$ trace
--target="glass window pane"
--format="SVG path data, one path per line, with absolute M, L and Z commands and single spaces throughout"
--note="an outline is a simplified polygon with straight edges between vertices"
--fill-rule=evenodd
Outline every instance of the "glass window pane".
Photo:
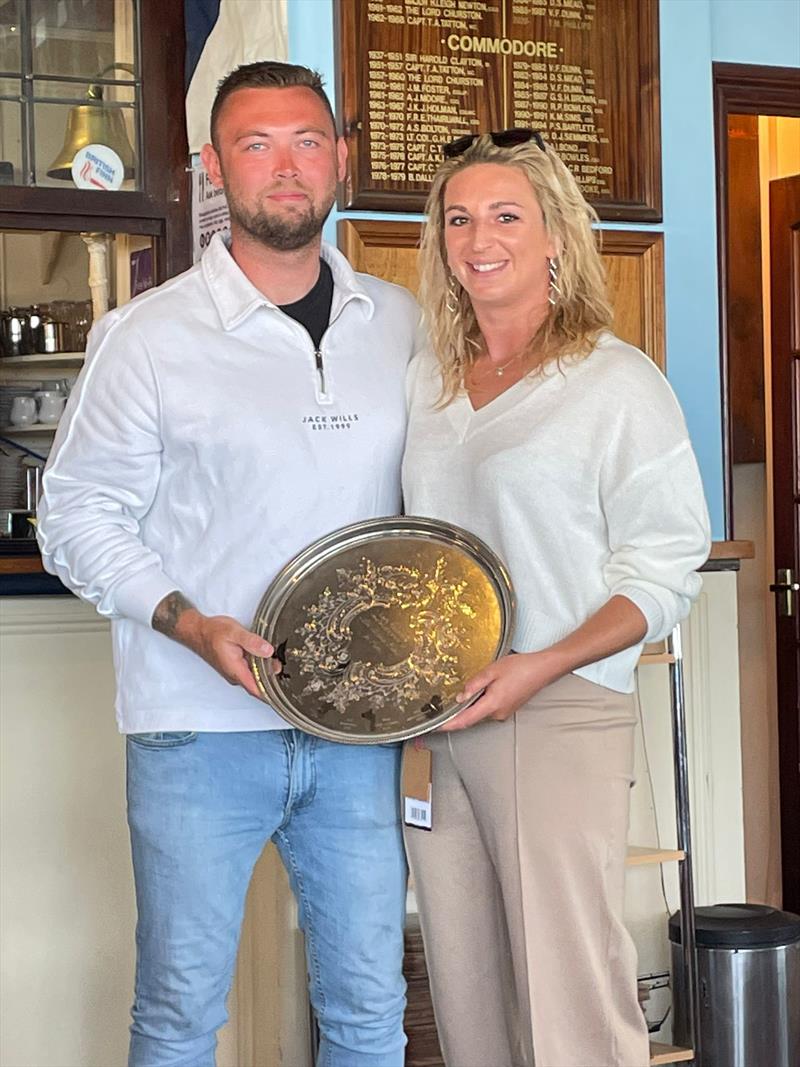
M 90 143 L 107 145 L 119 155 L 125 165 L 126 179 L 121 187 L 128 190 L 136 188 L 136 163 L 138 152 L 136 113 L 134 108 L 114 105 L 135 103 L 134 87 L 105 86 L 102 100 L 92 100 L 81 94 L 74 95 L 74 88 L 61 83 L 35 81 L 34 117 L 37 184 L 64 188 L 72 184 L 70 169 L 76 151 Z M 81 103 L 40 102 L 38 94 L 43 92 L 51 99 L 82 99 Z
M 0 0 L 0 70 L 8 72 L 21 72 L 20 21 L 22 0 Z
M 98 103 L 106 101 L 129 104 L 135 104 L 137 88 L 133 85 L 109 85 L 95 82 L 90 79 L 83 81 L 65 81 L 35 78 L 33 82 L 33 94 L 35 102 L 50 101 L 61 101 L 80 102 L 84 101 Z
M 0 186 L 8 184 L 23 184 L 22 169 L 21 126 L 21 106 L 19 100 L 21 87 L 18 81 L 7 79 L 0 79 Z M 10 96 L 15 99 L 1 99 Z
M 134 0 L 31 0 L 31 31 L 34 74 L 78 76 L 90 79 L 118 63 L 133 64 L 135 58 L 134 37 Z M 123 69 L 115 72 L 112 76 L 124 78 L 132 76 Z

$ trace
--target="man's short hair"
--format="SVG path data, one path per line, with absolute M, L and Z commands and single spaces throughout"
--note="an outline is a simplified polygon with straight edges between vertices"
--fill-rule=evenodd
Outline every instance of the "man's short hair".
M 306 87 L 313 91 L 323 103 L 336 132 L 336 122 L 332 107 L 324 88 L 322 79 L 319 73 L 304 66 L 268 60 L 238 66 L 219 83 L 211 112 L 210 123 L 211 139 L 214 147 L 219 148 L 216 137 L 218 117 L 226 99 L 235 91 L 247 88 L 275 88 Z

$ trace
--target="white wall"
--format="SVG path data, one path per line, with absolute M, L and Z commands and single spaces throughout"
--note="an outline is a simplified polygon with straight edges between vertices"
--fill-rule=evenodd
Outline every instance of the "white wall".
M 49 231 L 42 234 L 5 232 L 0 234 L 0 307 L 40 304 L 55 300 L 87 300 L 90 294 L 88 284 L 88 252 L 79 234 L 61 234 Z
M 0 916 L 3 951 L 0 1029 L 0 1062 L 9 1067 L 121 1067 L 126 1061 L 128 1014 L 133 985 L 135 912 L 125 812 L 124 744 L 116 730 L 113 711 L 114 685 L 108 624 L 90 608 L 70 596 L 0 600 L 0 687 L 2 902 Z

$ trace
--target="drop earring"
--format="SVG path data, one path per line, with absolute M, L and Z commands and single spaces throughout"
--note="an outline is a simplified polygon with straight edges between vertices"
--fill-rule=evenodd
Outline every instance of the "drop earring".
M 446 300 L 446 308 L 452 315 L 456 315 L 459 310 L 459 301 L 456 289 L 456 281 L 454 275 L 450 274 L 448 280 Z
M 556 306 L 562 295 L 561 290 L 558 284 L 559 264 L 557 258 L 548 258 L 549 286 L 548 298 L 549 302 L 552 306 Z

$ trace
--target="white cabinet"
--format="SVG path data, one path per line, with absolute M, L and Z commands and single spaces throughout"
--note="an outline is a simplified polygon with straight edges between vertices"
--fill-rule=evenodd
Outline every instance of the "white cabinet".
M 0 599 L 0 796 L 2 857 L 0 912 L 2 953 L 0 1063 L 12 1067 L 123 1067 L 127 1060 L 129 1013 L 133 993 L 135 905 L 125 806 L 125 744 L 116 727 L 113 705 L 115 692 L 109 626 L 93 609 L 73 596 Z M 270 845 L 258 864 L 249 897 L 236 980 L 230 1003 L 231 1020 L 220 1036 L 219 1067 L 261 1064 L 271 1067 L 310 1067 L 310 1041 L 303 948 L 293 898 L 276 850 Z

